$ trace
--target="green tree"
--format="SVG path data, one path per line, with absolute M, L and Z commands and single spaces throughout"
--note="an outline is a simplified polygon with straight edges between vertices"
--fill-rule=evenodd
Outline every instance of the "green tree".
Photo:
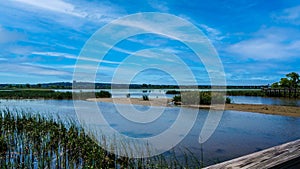
M 294 88 L 298 87 L 298 86 L 300 83 L 300 78 L 299 74 L 295 72 L 290 72 L 292 73 L 288 73 L 286 76 L 290 83 L 290 87 L 294 87 Z
M 271 87 L 272 88 L 278 88 L 279 86 L 279 82 L 276 82 L 272 84 Z
M 281 87 L 290 87 L 290 80 L 287 78 L 281 78 L 280 82 L 279 82 Z

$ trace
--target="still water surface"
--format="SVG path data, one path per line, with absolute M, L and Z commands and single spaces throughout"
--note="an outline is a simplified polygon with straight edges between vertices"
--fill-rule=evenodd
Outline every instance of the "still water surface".
M 267 115 L 255 113 L 232 111 L 225 111 L 217 129 L 207 142 L 203 144 L 204 161 L 206 165 L 212 164 L 244 155 L 277 145 L 298 139 L 300 139 L 300 118 L 271 115 Z M 162 132 L 172 125 L 176 119 L 180 108 L 176 107 L 170 107 L 166 108 L 163 114 L 156 120 L 148 124 L 139 124 L 129 121 L 119 114 L 112 103 L 97 103 L 103 112 L 104 116 L 111 126 L 121 133 L 133 137 L 148 137 L 156 135 Z M 29 111 L 33 113 L 39 113 L 45 115 L 59 115 L 62 120 L 71 118 L 78 123 L 72 100 L 0 100 L 0 109 L 15 109 Z M 200 157 L 201 153 L 201 147 L 198 141 L 200 132 L 204 122 L 208 114 L 208 110 L 200 110 L 197 117 L 196 123 L 189 133 L 175 149 L 176 150 L 188 148 L 195 156 Z M 147 109 L 147 106 L 136 106 L 136 108 L 140 110 Z M 188 114 L 190 109 L 184 107 L 183 111 Z M 121 105 L 123 109 L 127 109 L 129 105 Z M 76 101 L 80 103 L 85 101 Z
M 300 99 L 288 98 L 283 98 L 267 97 L 243 96 L 230 96 L 232 103 L 239 104 L 260 104 L 275 105 L 292 106 L 300 106 Z

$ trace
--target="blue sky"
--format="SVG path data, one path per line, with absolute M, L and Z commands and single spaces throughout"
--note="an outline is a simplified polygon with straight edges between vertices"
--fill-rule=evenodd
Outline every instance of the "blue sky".
M 87 1 L 81 0 L 72 1 L 66 0 L 53 0 L 49 1 L 33 0 L 10 0 L 1 2 L 0 7 L 1 14 L 0 19 L 0 83 L 35 83 L 67 81 L 71 83 L 77 58 L 86 41 L 100 28 L 118 18 L 140 12 L 159 12 L 172 14 L 185 19 L 198 27 L 206 35 L 217 51 L 223 64 L 228 85 L 255 85 L 271 83 L 277 81 L 286 74 L 293 71 L 300 73 L 300 2 L 293 0 L 264 1 L 260 0 L 212 0 L 208 1 L 190 0 L 169 0 L 165 1 L 149 0 L 122 1 L 116 0 Z M 146 49 L 158 48 L 166 52 L 178 55 L 192 70 L 199 84 L 209 84 L 208 76 L 202 63 L 194 60 L 195 54 L 185 45 L 177 40 L 153 34 L 143 34 L 134 36 L 124 40 L 112 48 L 103 61 L 97 73 L 96 82 L 111 82 L 115 69 L 129 56 L 141 50 L 144 55 L 151 56 Z M 173 76 L 160 70 L 147 69 L 138 73 L 130 82 L 134 83 L 171 84 L 175 82 Z M 180 68 L 170 58 L 163 56 L 147 59 L 137 56 L 131 61 L 141 65 L 148 63 L 157 67 L 161 65 L 172 67 L 180 72 Z M 135 71 L 139 67 L 132 64 L 129 71 Z M 126 79 L 126 72 L 122 73 L 122 78 Z

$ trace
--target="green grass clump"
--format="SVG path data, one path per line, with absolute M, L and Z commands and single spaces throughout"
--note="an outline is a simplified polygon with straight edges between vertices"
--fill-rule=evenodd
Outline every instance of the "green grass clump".
M 224 102 L 227 103 L 231 103 L 231 99 L 227 97 L 225 99 L 224 97 L 221 93 L 203 92 L 193 91 L 190 91 L 186 92 L 181 92 L 181 95 L 173 97 L 173 102 L 174 100 L 175 104 L 180 102 L 181 104 L 186 105 L 208 105 L 212 104 L 212 98 L 214 98 L 214 104 L 223 104 Z
M 165 93 L 168 94 L 180 94 L 180 91 L 173 90 L 169 90 Z
M 143 95 L 142 98 L 144 101 L 149 101 L 149 99 L 148 95 Z
M 96 98 L 111 98 L 111 96 L 112 96 L 110 92 L 106 91 L 99 91 L 101 92 L 96 92 L 95 94 Z

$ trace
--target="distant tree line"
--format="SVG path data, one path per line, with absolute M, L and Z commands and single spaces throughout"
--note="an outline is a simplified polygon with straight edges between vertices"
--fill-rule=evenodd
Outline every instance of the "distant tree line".
M 210 85 L 204 85 L 192 86 L 184 85 L 186 86 L 170 85 L 166 85 L 140 84 L 118 84 L 102 83 L 98 83 L 78 82 L 74 81 L 73 83 L 69 82 L 44 83 L 32 84 L 26 83 L 28 84 L 0 84 L 0 89 L 72 89 L 73 85 L 75 84 L 74 88 L 83 89 L 109 89 L 113 88 L 122 89 L 128 89 L 126 88 L 133 89 L 177 89 L 181 88 L 188 89 L 196 89 L 194 88 L 203 89 L 210 89 L 213 87 Z M 227 89 L 259 89 L 267 86 L 226 86 Z M 219 86 L 219 88 L 224 88 L 224 86 Z M 218 88 L 218 85 L 214 87 Z
M 64 99 L 68 100 L 69 99 L 73 99 L 73 95 L 72 92 L 57 92 L 50 90 L 14 90 L 12 91 L 1 91 L 0 94 L 0 98 L 5 99 L 56 99 L 60 100 Z M 101 92 L 97 92 L 93 93 L 96 98 L 109 98 L 111 97 L 111 93 L 107 91 L 99 91 Z M 82 92 L 88 96 L 91 96 L 91 94 L 87 92 L 86 93 Z M 88 97 L 84 98 L 82 99 L 87 99 Z

